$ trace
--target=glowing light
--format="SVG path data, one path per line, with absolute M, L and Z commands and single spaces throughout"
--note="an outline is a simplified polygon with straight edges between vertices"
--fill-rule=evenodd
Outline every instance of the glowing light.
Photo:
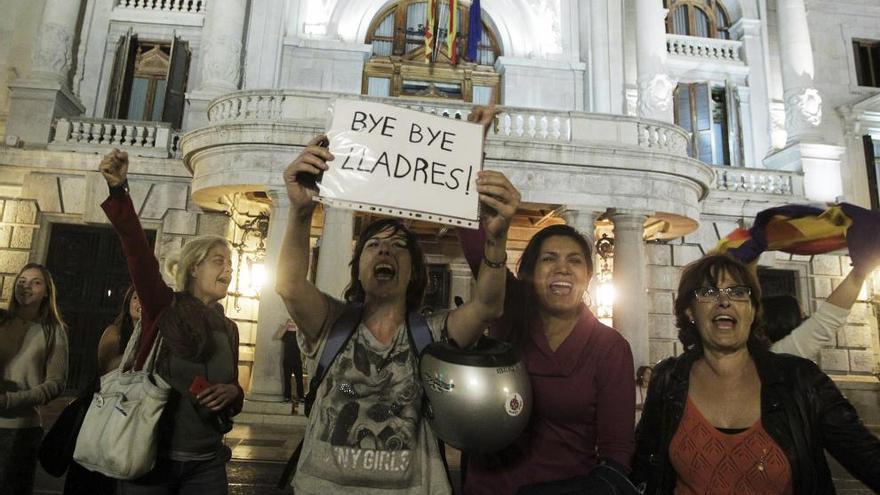
M 596 290 L 597 302 L 597 316 L 600 318 L 608 318 L 612 316 L 613 312 L 613 306 L 616 295 L 614 286 L 609 277 L 607 280 L 601 281 Z

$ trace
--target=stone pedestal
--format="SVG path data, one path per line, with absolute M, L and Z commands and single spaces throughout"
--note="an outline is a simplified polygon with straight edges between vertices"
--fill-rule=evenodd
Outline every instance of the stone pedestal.
M 46 146 L 50 140 L 52 135 L 52 126 L 57 118 L 84 114 L 85 109 L 74 94 L 63 84 L 54 80 L 36 80 L 17 80 L 9 85 L 11 91 L 9 116 L 7 121 L 6 136 L 15 136 L 22 140 L 27 145 Z
M 577 62 L 572 63 L 502 56 L 497 59 L 495 66 L 502 79 L 502 100 L 507 106 L 537 108 L 570 111 L 584 111 L 584 83 L 585 64 Z
M 804 187 L 805 195 L 810 201 L 825 202 L 833 202 L 843 195 L 843 186 L 841 178 L 841 159 L 846 151 L 845 147 L 833 145 L 801 143 L 793 143 L 775 153 L 768 156 L 764 159 L 765 168 L 790 171 L 802 171 L 804 175 Z

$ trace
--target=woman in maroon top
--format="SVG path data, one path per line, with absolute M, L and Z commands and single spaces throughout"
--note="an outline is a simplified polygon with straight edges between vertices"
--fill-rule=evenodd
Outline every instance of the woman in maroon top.
M 496 456 L 469 459 L 464 491 L 469 494 L 511 494 L 529 485 L 584 477 L 601 461 L 627 474 L 634 450 L 634 365 L 629 344 L 617 331 L 599 322 L 582 300 L 593 272 L 590 243 L 572 227 L 557 224 L 541 230 L 530 240 L 521 257 L 517 275 L 508 272 L 504 315 L 490 327 L 490 335 L 515 344 L 520 348 L 532 382 L 535 404 L 529 427 L 512 446 Z M 483 256 L 484 235 L 482 231 L 459 229 L 461 245 L 473 272 L 478 273 Z M 513 187 L 502 173 L 482 171 L 477 184 L 491 184 L 499 188 Z M 479 119 L 489 108 L 475 107 L 469 120 Z
M 166 263 L 179 291 L 175 293 L 163 280 L 157 260 L 147 241 L 128 193 L 127 178 L 128 154 L 114 149 L 104 157 L 99 168 L 109 187 L 110 197 L 101 205 L 120 238 L 132 281 L 141 303 L 140 333 L 135 368 L 142 368 L 158 333 L 163 337 L 157 360 L 157 371 L 173 387 L 159 423 L 157 460 L 153 470 L 139 479 L 120 482 L 119 493 L 141 495 L 194 493 L 227 494 L 228 488 L 225 466 L 230 454 L 222 442 L 223 434 L 231 429 L 231 417 L 241 411 L 244 393 L 238 383 L 238 334 L 236 325 L 225 316 L 218 302 L 225 297 L 231 277 L 231 254 L 228 240 L 215 236 L 201 236 L 186 242 L 178 257 Z

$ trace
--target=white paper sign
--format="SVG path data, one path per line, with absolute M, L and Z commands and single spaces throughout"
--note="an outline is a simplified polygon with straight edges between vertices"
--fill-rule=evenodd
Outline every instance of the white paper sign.
M 482 126 L 464 121 L 441 117 L 379 103 L 340 99 L 335 102 L 332 123 L 327 133 L 334 159 L 322 176 L 318 201 L 334 206 L 472 228 L 479 227 L 479 204 L 475 181 L 482 162 Z

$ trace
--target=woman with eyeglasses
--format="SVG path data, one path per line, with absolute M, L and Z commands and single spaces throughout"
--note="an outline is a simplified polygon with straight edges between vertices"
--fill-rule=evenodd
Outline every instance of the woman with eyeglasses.
M 835 490 L 824 452 L 829 451 L 848 471 L 875 491 L 880 489 L 880 441 L 863 426 L 853 406 L 842 395 L 831 380 L 810 360 L 769 351 L 763 328 L 760 287 L 754 275 L 741 263 L 725 255 L 711 255 L 688 265 L 682 275 L 675 304 L 676 323 L 685 352 L 678 357 L 667 359 L 655 367 L 636 437 L 637 447 L 632 477 L 636 483 L 647 483 L 645 494 L 732 494 L 751 493 L 774 494 L 834 494 Z

